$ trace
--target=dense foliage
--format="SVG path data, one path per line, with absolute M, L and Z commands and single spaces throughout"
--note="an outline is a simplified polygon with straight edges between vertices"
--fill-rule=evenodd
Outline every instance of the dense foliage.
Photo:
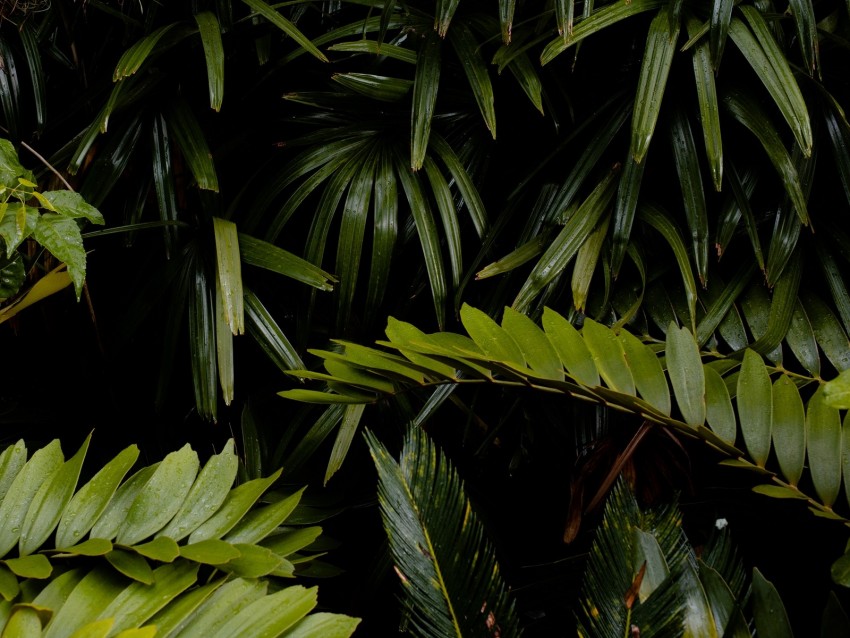
M 839 614 L 850 560 L 842 557 L 850 511 L 841 495 L 850 467 L 843 402 L 829 403 L 822 385 L 850 367 L 849 219 L 850 162 L 849 8 L 836 0 L 652 0 L 525 3 L 508 0 L 319 1 L 209 0 L 163 3 L 54 0 L 0 3 L 0 147 L 1 329 L 8 370 L 0 398 L 7 439 L 77 446 L 95 426 L 99 461 L 136 442 L 152 462 L 191 441 L 199 451 L 221 450 L 235 434 L 243 484 L 279 471 L 278 489 L 309 483 L 300 522 L 324 524 L 341 545 L 305 577 L 347 573 L 322 583 L 328 608 L 363 618 L 362 632 L 430 631 L 408 597 L 389 614 L 386 602 L 411 583 L 401 560 L 415 525 L 401 535 L 387 500 L 416 509 L 424 493 L 479 513 L 471 547 L 494 547 L 504 582 L 458 587 L 476 598 L 446 603 L 485 614 L 474 627 L 494 635 L 503 630 L 484 613 L 488 602 L 531 635 L 573 635 L 585 562 L 606 496 L 622 473 L 644 507 L 679 498 L 683 523 L 695 548 L 719 519 L 728 519 L 746 561 L 776 583 L 799 635 L 817 627 L 830 590 L 829 614 Z M 418 534 L 452 539 L 449 529 L 433 530 L 425 509 Z M 432 437 L 410 439 L 409 424 Z M 790 566 L 807 570 L 801 587 Z

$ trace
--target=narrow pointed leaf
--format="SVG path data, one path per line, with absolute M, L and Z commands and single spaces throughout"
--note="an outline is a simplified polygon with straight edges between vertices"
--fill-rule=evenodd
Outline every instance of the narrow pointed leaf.
M 630 153 L 637 164 L 643 162 L 651 141 L 658 116 L 679 34 L 678 23 L 671 25 L 666 11 L 661 9 L 650 24 L 635 101 L 636 106 L 633 114 Z
M 234 346 L 234 336 L 225 314 L 225 304 L 220 278 L 217 271 L 216 276 L 215 303 L 215 316 L 216 358 L 218 378 L 222 393 L 222 398 L 226 406 L 231 405 L 235 394 Z
M 198 188 L 218 192 L 219 185 L 213 157 L 208 145 L 203 129 L 188 106 L 182 101 L 176 101 L 168 111 L 166 117 L 169 127 L 196 181 Z
M 320 612 L 308 616 L 298 623 L 291 629 L 282 634 L 280 638 L 347 638 L 352 635 L 360 622 L 360 619 L 338 614 L 332 614 L 325 612 Z
M 10 486 L 27 461 L 27 451 L 25 442 L 20 438 L 16 443 L 5 448 L 0 456 L 0 502 L 7 494 Z
M 617 196 L 615 200 L 613 215 L 614 225 L 612 235 L 611 266 L 614 273 L 618 275 L 630 239 L 636 211 L 640 189 L 646 164 L 637 162 L 633 157 L 627 157 L 620 179 Z
M 433 150 L 440 158 L 450 173 L 462 197 L 478 236 L 482 239 L 488 228 L 488 220 L 483 201 L 466 169 L 451 146 L 437 133 L 433 132 L 430 139 L 430 143 Z
M 317 602 L 317 587 L 307 589 L 302 586 L 292 586 L 259 599 L 234 615 L 217 630 L 209 638 L 227 638 L 238 635 L 249 635 L 256 638 L 275 638 L 311 611 Z
M 798 300 L 793 311 L 785 341 L 797 359 L 810 374 L 815 377 L 820 377 L 820 356 L 814 332 L 810 321 L 802 303 Z
M 233 334 L 238 335 L 244 333 L 244 318 L 242 280 L 238 233 L 235 224 L 217 217 L 213 217 L 213 225 L 216 248 L 217 268 L 218 279 L 225 319 Z
M 606 216 L 588 238 L 586 242 L 579 248 L 572 274 L 571 287 L 573 298 L 573 304 L 577 311 L 584 312 L 593 276 L 596 270 L 603 244 L 607 234 L 610 216 Z
M 457 22 L 449 34 L 449 39 L 459 59 L 463 60 L 463 68 L 471 89 L 487 128 L 494 140 L 496 137 L 496 118 L 493 89 L 487 67 L 480 52 L 480 47 L 469 27 L 463 22 Z M 447 3 L 451 0 L 441 0 L 443 4 Z
M 301 47 L 305 51 L 324 62 L 328 61 L 327 57 L 303 34 L 296 28 L 294 24 L 285 18 L 272 7 L 262 0 L 241 0 L 247 5 L 256 13 L 267 19 L 272 24 L 280 29 Z
M 358 428 L 365 406 L 364 404 L 347 406 L 333 446 L 326 470 L 324 480 L 325 486 L 332 476 L 339 470 L 347 455 L 354 436 Z
M 90 537 L 110 540 L 115 538 L 119 528 L 123 523 L 132 504 L 147 482 L 156 470 L 158 463 L 141 469 L 134 474 L 120 486 L 91 530 Z
M 810 292 L 804 291 L 801 295 L 801 299 L 810 321 L 817 342 L 826 357 L 839 372 L 850 368 L 850 351 L 848 347 L 850 341 L 840 323 L 826 304 L 819 298 Z
M 306 284 L 319 290 L 328 291 L 332 290 L 336 278 L 312 263 L 292 253 L 267 242 L 239 232 L 238 236 L 240 256 L 244 263 L 278 273 Z
M 792 638 L 793 634 L 785 608 L 780 596 L 773 584 L 766 580 L 757 568 L 753 568 L 752 586 L 753 590 L 753 599 L 752 606 L 757 634 L 774 638 Z
M 210 107 L 215 111 L 219 111 L 222 105 L 224 85 L 224 52 L 221 34 L 221 28 L 215 14 L 209 11 L 204 11 L 193 15 L 198 27 L 204 51 L 207 70 Z
M 148 35 L 141 39 L 128 49 L 124 53 L 119 60 L 113 73 L 112 81 L 118 81 L 137 72 L 141 66 L 151 53 L 162 38 L 166 34 L 178 24 L 172 23 L 159 28 Z
M 259 344 L 268 357 L 283 371 L 299 369 L 303 369 L 305 366 L 300 356 L 267 309 L 251 290 L 243 289 L 247 331 Z
M 436 32 L 429 32 L 424 36 L 422 46 L 418 55 L 413 92 L 413 107 L 411 115 L 411 167 L 415 172 L 422 167 L 427 150 L 431 126 L 435 108 L 438 90 L 440 74 L 440 62 L 442 41 Z
M 196 255 L 195 260 L 192 285 L 190 293 L 189 332 L 196 408 L 203 418 L 215 421 L 217 413 L 217 394 L 216 385 L 217 373 L 215 327 L 215 311 L 214 290 L 205 269 L 201 255 Z

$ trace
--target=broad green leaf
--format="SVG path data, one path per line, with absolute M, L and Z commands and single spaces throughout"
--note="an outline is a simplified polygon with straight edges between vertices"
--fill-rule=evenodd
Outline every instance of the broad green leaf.
M 820 377 L 820 355 L 815 335 L 808 314 L 799 298 L 793 310 L 787 333 L 785 337 L 785 341 L 797 359 L 810 374 L 815 377 Z
M 361 394 L 356 395 L 352 393 L 344 394 L 337 394 L 321 391 L 296 389 L 278 392 L 279 396 L 290 399 L 303 402 L 329 405 L 336 404 L 352 404 L 371 403 L 377 401 L 378 397 L 373 395 L 369 396 Z
M 64 603 L 72 591 L 85 575 L 85 571 L 81 569 L 72 569 L 59 574 L 50 580 L 46 585 L 32 600 L 33 604 L 44 608 L 58 610 Z
M 568 373 L 580 383 L 590 387 L 594 387 L 600 384 L 599 374 L 590 351 L 576 328 L 568 320 L 546 306 L 543 313 L 542 323 L 547 336 L 561 360 Z
M 729 397 L 729 391 L 721 376 L 713 367 L 703 366 L 703 371 L 705 375 L 705 420 L 709 427 L 722 439 L 731 445 L 735 445 L 735 439 L 738 429 L 735 419 L 735 412 L 732 408 L 732 401 Z
M 127 629 L 115 634 L 115 638 L 154 638 L 158 632 L 158 628 L 154 626 L 148 625 L 144 627 Z
M 634 396 L 636 391 L 634 378 L 626 360 L 623 345 L 611 329 L 586 317 L 581 331 L 585 344 L 590 352 L 594 363 L 601 377 L 612 390 Z
M 294 566 L 283 558 L 271 550 L 257 545 L 237 543 L 234 547 L 240 552 L 240 556 L 229 561 L 220 567 L 229 573 L 242 578 L 259 578 L 270 575 L 289 577 L 294 577 Z
M 835 593 L 830 591 L 821 619 L 821 629 L 820 638 L 837 638 L 850 636 L 850 620 L 841 605 Z
M 783 374 L 773 383 L 773 415 L 772 436 L 774 448 L 783 476 L 792 486 L 796 486 L 802 474 L 805 459 L 806 441 L 806 418 L 803 403 L 798 390 L 796 386 L 789 376 Z
M 172 519 L 160 530 L 156 533 L 156 538 L 165 537 L 178 541 L 189 535 L 218 510 L 227 497 L 236 477 L 238 466 L 238 458 L 234 451 L 234 440 L 229 439 L 222 451 L 208 460 L 198 475 L 182 503 Z
M 204 51 L 207 70 L 210 107 L 218 112 L 222 105 L 224 85 L 224 62 L 225 58 L 221 34 L 221 28 L 215 14 L 209 11 L 194 13 L 194 18 L 197 24 Z
M 723 631 L 735 621 L 735 616 L 741 613 L 737 602 L 729 586 L 716 569 L 700 561 L 698 565 L 698 576 L 712 612 L 715 627 L 719 635 L 731 638 L 744 638 L 737 633 L 729 634 Z M 748 630 L 745 635 L 749 638 Z
M 50 577 L 53 568 L 47 557 L 42 554 L 35 554 L 18 558 L 9 558 L 4 561 L 6 565 L 14 574 L 23 578 L 45 579 Z
M 153 616 L 148 622 L 156 628 L 160 638 L 177 636 L 182 628 L 197 616 L 196 612 L 201 605 L 225 583 L 224 579 L 219 579 L 200 587 L 195 587 L 172 601 L 168 606 Z
M 753 568 L 752 588 L 753 592 L 752 606 L 756 629 L 758 635 L 774 638 L 792 638 L 793 635 L 784 605 L 775 587 L 765 579 L 757 568 Z
M 678 23 L 671 25 L 666 10 L 660 10 L 650 25 L 635 100 L 635 109 L 633 114 L 630 153 L 636 163 L 642 163 L 646 155 L 653 135 L 678 38 L 679 30 Z
M 5 448 L 0 456 L 0 502 L 7 494 L 10 486 L 27 461 L 27 452 L 26 445 L 23 439 L 19 439 L 16 443 Z
M 0 597 L 6 601 L 12 601 L 20 594 L 20 585 L 16 576 L 7 567 L 0 565 Z
M 307 38 L 296 28 L 294 24 L 285 18 L 272 7 L 262 0 L 241 0 L 247 5 L 256 13 L 267 19 L 267 20 L 280 29 L 301 47 L 305 51 L 324 62 L 328 61 L 327 57 Z
M 37 611 L 31 607 L 19 605 L 15 607 L 6 625 L 3 630 L 2 638 L 39 638 L 43 635 L 42 630 L 42 624 Z
M 10 189 L 18 186 L 18 177 L 32 180 L 33 174 L 21 164 L 16 150 L 13 144 L 7 139 L 0 139 L 0 186 L 5 186 Z
M 158 532 L 178 511 L 186 498 L 198 473 L 199 463 L 197 454 L 187 443 L 183 448 L 166 456 L 134 500 L 127 513 L 126 518 L 117 533 L 117 542 L 123 545 L 134 545 Z
M 627 363 L 631 371 L 638 391 L 643 399 L 662 413 L 669 416 L 671 412 L 671 402 L 669 389 L 665 375 L 659 360 L 655 353 L 639 339 L 626 330 L 621 330 L 618 336 L 623 346 Z
M 788 331 L 793 313 L 798 301 L 798 293 L 801 279 L 802 269 L 799 251 L 797 251 L 789 266 L 782 274 L 773 289 L 773 293 L 767 325 L 763 333 L 750 347 L 766 356 L 780 345 Z
M 159 562 L 168 563 L 172 562 L 178 557 L 180 552 L 179 547 L 176 541 L 169 537 L 160 536 L 148 542 L 140 545 L 135 545 L 132 549 L 137 553 L 145 557 Z
M 832 565 L 830 570 L 832 579 L 835 583 L 846 587 L 850 586 L 850 552 L 847 552 L 835 561 Z
M 115 618 L 114 632 L 140 626 L 158 611 L 167 605 L 177 596 L 195 583 L 198 569 L 196 564 L 181 562 L 162 566 L 154 570 L 154 581 L 152 585 L 135 582 L 131 584 L 122 591 L 98 613 L 97 619 L 108 618 Z
M 770 327 L 771 308 L 772 304 L 767 291 L 765 287 L 757 282 L 753 281 L 748 290 L 741 300 L 741 306 L 747 324 L 757 343 L 761 340 L 761 345 L 770 343 L 768 339 L 761 339 L 767 334 Z M 782 364 L 783 350 L 778 344 L 776 348 L 763 354 L 767 359 L 777 364 Z
M 156 470 L 158 463 L 143 468 L 135 473 L 119 487 L 91 530 L 90 538 L 114 539 L 119 529 L 124 522 L 131 506 L 138 495 Z
M 844 370 L 834 379 L 823 385 L 823 395 L 824 403 L 831 408 L 840 409 L 850 409 L 850 370 Z
M 818 344 L 829 361 L 839 372 L 850 368 L 850 353 L 848 337 L 841 325 L 827 305 L 823 301 L 808 290 L 803 290 L 801 294 L 801 300 L 810 321 L 812 329 Z
M 502 327 L 520 348 L 522 355 L 520 360 L 524 359 L 528 366 L 538 374 L 547 378 L 559 381 L 564 380 L 564 372 L 562 364 L 558 355 L 545 333 L 528 317 L 506 306 L 503 314 Z
M 216 539 L 207 539 L 196 543 L 180 546 L 180 555 L 185 559 L 203 564 L 214 565 L 221 565 L 235 559 L 239 558 L 241 554 L 231 543 Z
M 275 531 L 289 516 L 294 510 L 300 501 L 305 487 L 290 495 L 262 508 L 256 508 L 243 517 L 235 527 L 224 536 L 224 540 L 235 545 L 258 543 Z
M 817 494 L 821 502 L 828 507 L 832 506 L 838 495 L 841 484 L 842 467 L 841 440 L 841 422 L 838 410 L 830 407 L 824 402 L 823 391 L 820 387 L 809 401 L 806 412 L 806 447 L 810 474 Z
M 136 73 L 144 62 L 148 57 L 162 38 L 166 34 L 178 24 L 172 23 L 159 28 L 141 39 L 123 53 L 117 64 L 112 77 L 114 83 Z
M 702 425 L 706 419 L 706 385 L 705 374 L 697 344 L 693 336 L 687 328 L 679 328 L 672 323 L 668 326 L 666 338 L 666 365 L 678 406 L 686 423 L 695 426 Z
M 511 363 L 520 368 L 526 367 L 522 349 L 508 332 L 483 312 L 464 303 L 460 311 L 461 320 L 465 329 L 476 344 L 488 358 L 498 361 Z
M 82 466 L 91 438 L 89 433 L 76 454 L 59 468 L 51 477 L 42 484 L 30 503 L 23 521 L 19 543 L 19 556 L 26 556 L 41 547 L 55 529 L 76 488 Z
M 759 467 L 764 467 L 770 451 L 773 414 L 772 386 L 767 368 L 759 355 L 748 348 L 744 354 L 743 362 L 737 384 L 737 400 L 740 425 L 747 451 Z
M 6 299 L 13 296 L 18 293 L 26 278 L 26 274 L 21 254 L 16 252 L 9 258 L 0 257 L 0 299 Z
M 266 537 L 263 541 L 263 546 L 267 547 L 279 555 L 285 557 L 309 546 L 322 534 L 322 528 L 317 526 L 302 528 L 289 528 L 277 534 Z
M 27 206 L 22 202 L 11 204 L 4 202 L 0 204 L 0 212 L 2 216 L 0 220 L 0 234 L 6 246 L 6 257 L 10 257 L 19 245 L 34 232 L 39 219 L 39 212 L 37 208 Z
M 104 556 L 113 549 L 113 545 L 109 540 L 97 538 L 92 538 L 67 548 L 61 548 L 61 553 L 56 556 Z
M 49 623 L 44 634 L 44 638 L 68 638 L 81 627 L 99 618 L 103 609 L 111 603 L 127 585 L 127 581 L 113 570 L 105 567 L 100 567 L 91 571 L 75 586 Z
M 389 317 L 385 332 L 393 347 L 397 347 L 400 353 L 415 365 L 428 370 L 439 378 L 456 379 L 456 371 L 452 366 L 448 365 L 410 349 L 404 348 L 404 344 L 426 341 L 427 337 L 423 332 L 411 324 Z
M 291 629 L 282 634 L 280 638 L 347 638 L 353 634 L 361 619 L 338 614 L 333 614 L 325 612 L 320 612 L 308 616 L 298 623 Z
M 114 549 L 105 556 L 106 560 L 120 573 L 135 581 L 148 585 L 153 584 L 154 580 L 153 571 L 144 557 L 138 554 L 118 549 Z
M 193 615 L 177 627 L 177 634 L 181 638 L 207 638 L 215 633 L 227 621 L 251 603 L 265 596 L 268 582 L 238 578 L 222 585 L 202 602 Z
M 752 491 L 756 493 L 765 495 L 772 498 L 783 499 L 789 499 L 808 500 L 808 497 L 797 489 L 792 488 L 781 485 L 761 484 L 753 487 Z
M 214 633 L 209 638 L 228 638 L 239 635 L 249 635 L 253 638 L 275 638 L 307 614 L 317 604 L 317 587 L 307 589 L 301 586 L 292 586 L 257 600 L 235 614 Z
M 64 460 L 59 441 L 54 439 L 51 443 L 35 452 L 13 480 L 0 507 L 0 556 L 4 556 L 18 543 L 27 511 L 39 490 L 61 466 Z
M 411 117 L 411 158 L 410 165 L 414 172 L 422 168 L 427 151 L 432 121 L 436 104 L 440 77 L 442 40 L 436 32 L 427 32 L 422 39 L 422 45 L 418 55 L 413 91 L 413 107 Z
M 67 265 L 68 271 L 75 288 L 78 301 L 81 294 L 86 271 L 86 258 L 79 227 L 76 221 L 60 214 L 50 213 L 44 213 L 38 219 L 33 234 L 35 239 L 58 259 Z
M 235 223 L 213 216 L 213 225 L 216 247 L 217 271 L 225 319 L 234 336 L 244 333 L 244 321 L 242 281 L 238 234 Z
M 189 537 L 189 543 L 196 543 L 203 540 L 220 538 L 232 529 L 259 498 L 280 476 L 281 469 L 267 478 L 249 481 L 231 490 L 221 507 L 208 519 L 194 530 Z
M 645 565 L 645 569 L 638 593 L 641 603 L 645 602 L 647 598 L 653 594 L 669 575 L 669 568 L 660 545 L 654 535 L 635 527 L 633 531 L 635 543 L 636 564 Z
M 109 618 L 89 623 L 75 631 L 70 638 L 107 638 L 114 624 L 114 619 Z
M 57 212 L 66 217 L 73 218 L 83 218 L 94 224 L 101 225 L 105 223 L 103 216 L 97 209 L 84 200 L 80 194 L 72 191 L 64 190 L 46 191 L 42 193 L 43 196 Z

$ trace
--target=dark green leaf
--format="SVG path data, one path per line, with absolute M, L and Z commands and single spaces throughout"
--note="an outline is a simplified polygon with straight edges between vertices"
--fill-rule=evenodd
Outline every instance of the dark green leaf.
M 214 111 L 219 111 L 222 105 L 224 85 L 224 52 L 221 34 L 221 28 L 215 14 L 207 11 L 194 14 L 204 51 L 207 69 L 210 106 Z

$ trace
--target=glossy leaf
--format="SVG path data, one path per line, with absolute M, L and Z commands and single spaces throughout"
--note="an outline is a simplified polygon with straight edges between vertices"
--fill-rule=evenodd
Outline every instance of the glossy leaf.
M 463 22 L 457 22 L 449 33 L 449 39 L 459 59 L 463 60 L 463 68 L 473 94 L 485 123 L 492 137 L 496 139 L 496 118 L 493 89 L 487 67 L 481 54 L 479 45 L 469 27 Z M 457 3 L 458 0 L 442 0 L 440 4 L 445 4 L 451 1 Z M 441 31 L 441 35 L 445 36 L 445 31 Z
M 112 78 L 114 82 L 122 79 L 136 73 L 162 38 L 177 25 L 173 23 L 161 27 L 141 39 L 128 49 L 124 53 L 119 60 L 113 73 Z
M 638 391 L 643 399 L 664 414 L 669 416 L 671 412 L 671 400 L 667 380 L 658 357 L 650 348 L 629 332 L 622 330 L 618 335 L 624 349 L 627 363 L 631 371 Z
M 812 481 L 819 498 L 827 507 L 831 507 L 837 498 L 841 483 L 841 422 L 838 410 L 827 405 L 824 401 L 823 390 L 819 389 L 809 401 L 806 412 L 806 449 Z
M 204 51 L 207 70 L 210 106 L 214 111 L 219 111 L 222 105 L 224 86 L 224 62 L 225 58 L 220 26 L 216 15 L 208 10 L 194 14 L 194 18 L 197 24 Z
M 304 50 L 320 60 L 324 62 L 328 61 L 327 57 L 291 22 L 285 18 L 271 6 L 262 0 L 241 0 L 253 11 L 263 17 L 286 34 Z
M 166 114 L 169 129 L 172 133 L 196 181 L 198 188 L 215 192 L 219 192 L 219 185 L 214 160 L 202 128 L 190 109 L 183 101 L 176 100 Z
M 442 41 L 436 32 L 429 32 L 424 36 L 422 46 L 418 56 L 413 91 L 413 108 L 411 118 L 411 168 L 415 171 L 422 167 L 427 150 L 431 126 L 435 108 L 440 76 L 440 65 Z
M 774 448 L 783 476 L 792 486 L 796 486 L 802 475 L 805 460 L 806 440 L 806 417 L 799 391 L 788 375 L 782 375 L 773 383 L 773 416 L 772 437 Z
M 715 190 L 720 191 L 723 177 L 723 155 L 718 103 L 714 72 L 718 67 L 724 46 L 733 4 L 730 0 L 715 0 L 712 4 L 712 28 L 709 42 L 702 41 L 693 47 L 692 62 L 699 106 L 700 119 L 708 162 Z M 701 22 L 692 16 L 688 16 L 686 23 L 689 37 L 694 37 L 701 26 Z
M 772 386 L 767 368 L 759 355 L 750 349 L 745 351 L 737 386 L 737 402 L 741 428 L 747 451 L 759 467 L 764 467 L 770 451 L 773 414 Z
M 38 219 L 33 234 L 34 238 L 58 259 L 66 264 L 68 268 L 68 274 L 73 282 L 78 300 L 81 294 L 86 271 L 86 257 L 79 228 L 76 221 L 60 214 L 50 213 L 43 213 Z
M 766 580 L 757 568 L 753 568 L 752 586 L 753 590 L 753 614 L 757 633 L 764 636 L 769 636 L 777 638 L 792 638 L 793 635 L 785 608 L 777 591 L 773 584 Z
M 730 444 L 734 445 L 737 431 L 736 419 L 728 389 L 723 379 L 715 369 L 708 366 L 703 366 L 705 381 L 706 422 L 711 429 L 722 439 Z
M 551 343 L 544 332 L 528 317 L 506 306 L 502 321 L 502 327 L 512 338 L 521 349 L 521 359 L 536 373 L 547 378 L 560 381 L 564 379 L 564 371 L 561 361 Z
M 699 351 L 693 335 L 685 328 L 679 328 L 672 324 L 667 328 L 666 357 L 667 368 L 676 399 L 685 421 L 694 426 L 703 424 L 706 419 L 706 382 Z
M 324 480 L 325 486 L 330 479 L 340 468 L 344 460 L 348 453 L 350 446 L 361 420 L 365 405 L 353 405 L 347 406 L 333 446 L 326 470 Z
M 542 319 L 543 326 L 547 336 L 561 360 L 568 373 L 578 381 L 591 387 L 600 385 L 599 373 L 587 345 L 578 330 L 563 317 L 547 307 L 544 311 Z
M 582 330 L 582 334 L 585 343 L 601 376 L 610 389 L 630 395 L 636 395 L 635 381 L 626 361 L 623 346 L 611 329 L 586 317 Z

